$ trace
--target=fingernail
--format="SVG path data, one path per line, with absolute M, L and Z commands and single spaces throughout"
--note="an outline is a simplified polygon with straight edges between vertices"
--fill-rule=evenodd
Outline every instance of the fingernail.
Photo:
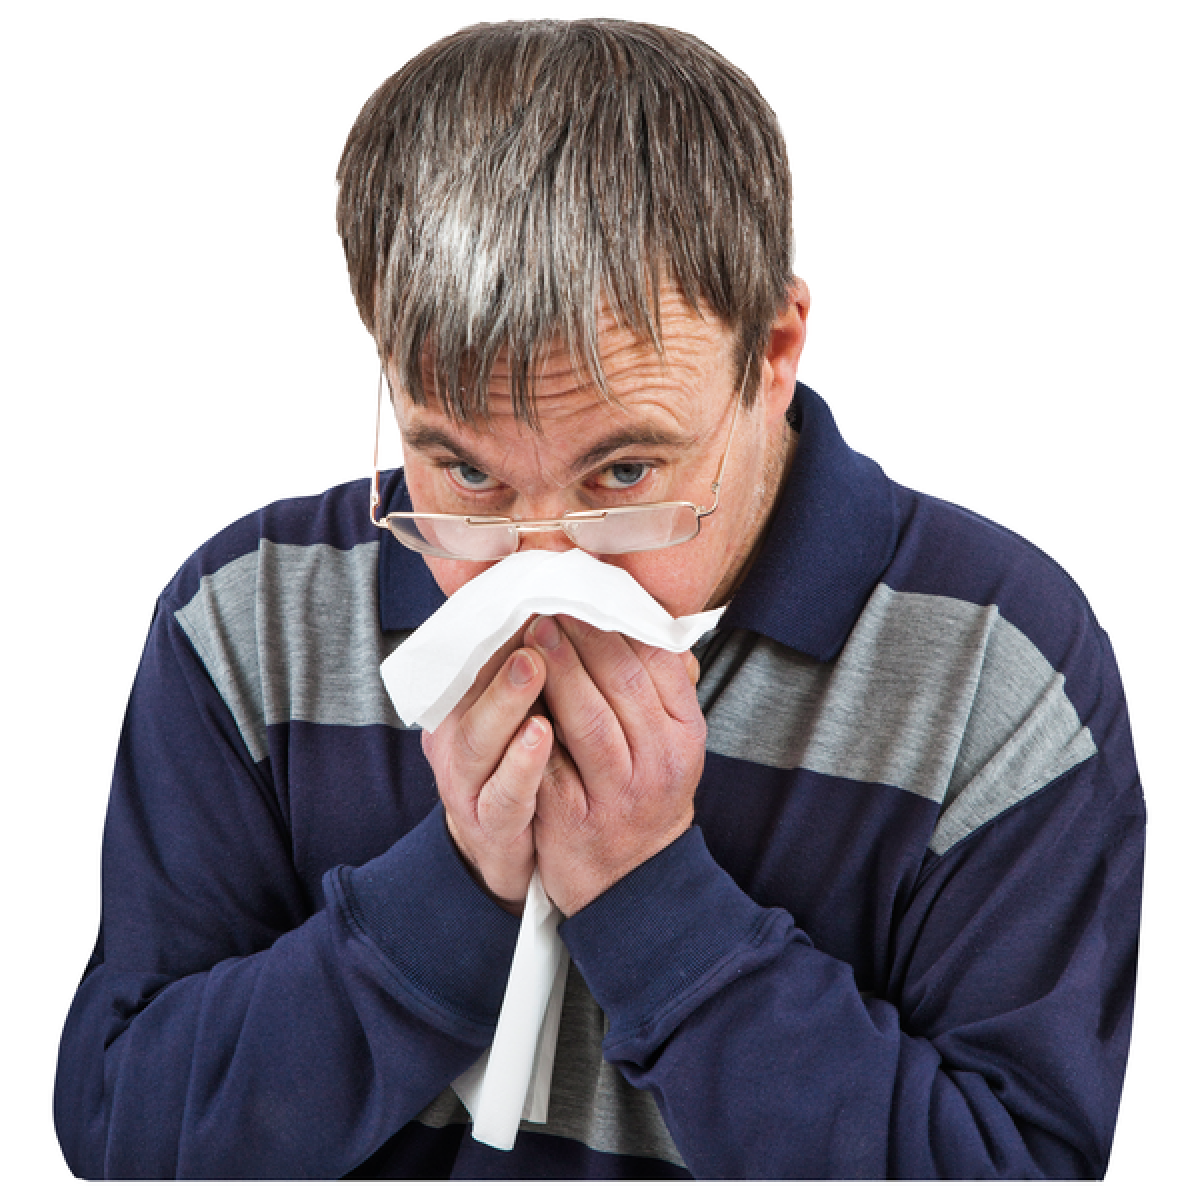
M 527 724 L 522 735 L 522 741 L 525 746 L 529 748 L 535 748 L 543 739 L 545 733 L 542 723 L 536 719 L 531 719 Z
M 551 617 L 539 617 L 533 628 L 533 636 L 535 641 L 544 648 L 552 651 L 560 645 L 561 637 L 558 625 Z
M 534 677 L 535 669 L 531 657 L 523 652 L 518 652 L 514 657 L 510 665 L 510 680 L 516 687 L 523 687 Z

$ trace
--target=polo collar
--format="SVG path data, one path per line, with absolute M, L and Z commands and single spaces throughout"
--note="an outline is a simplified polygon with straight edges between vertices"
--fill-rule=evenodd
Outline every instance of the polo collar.
M 754 630 L 822 662 L 836 657 L 895 550 L 898 525 L 895 487 L 876 463 L 852 450 L 844 441 L 825 402 L 815 391 L 798 382 L 787 418 L 799 436 L 794 458 L 760 553 L 731 602 L 721 625 Z
M 877 464 L 847 447 L 825 402 L 813 390 L 798 382 L 788 417 L 799 438 L 793 462 L 761 551 L 723 617 L 722 627 L 754 630 L 822 662 L 835 658 L 894 551 L 898 529 L 894 488 Z M 380 613 L 383 630 L 396 631 L 418 627 L 438 609 L 445 598 L 421 558 L 382 531 L 379 570 Z M 396 470 L 382 480 L 383 511 L 412 510 L 402 471 Z

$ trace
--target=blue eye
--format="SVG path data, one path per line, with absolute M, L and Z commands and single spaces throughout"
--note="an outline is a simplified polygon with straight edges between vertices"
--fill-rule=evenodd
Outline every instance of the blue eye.
M 627 462 L 613 464 L 604 470 L 603 475 L 607 476 L 611 482 L 605 485 L 620 489 L 629 488 L 640 483 L 647 477 L 651 470 L 650 465 L 645 463 Z
M 460 463 L 449 468 L 450 473 L 455 477 L 456 481 L 469 490 L 485 490 L 492 485 L 492 477 L 471 465 L 464 463 Z

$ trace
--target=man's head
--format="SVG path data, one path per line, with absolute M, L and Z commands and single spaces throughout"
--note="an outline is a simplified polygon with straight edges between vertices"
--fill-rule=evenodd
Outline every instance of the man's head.
M 790 182 L 783 142 L 774 115 L 747 78 L 697 39 L 673 30 L 598 20 L 478 26 L 461 31 L 419 54 L 371 97 L 350 134 L 339 170 L 339 223 L 358 307 L 387 364 L 406 444 L 406 475 L 415 506 L 433 511 L 558 515 L 550 506 L 599 507 L 598 499 L 704 499 L 689 471 L 716 459 L 709 451 L 743 379 L 748 415 L 730 450 L 731 486 L 756 499 L 755 514 L 723 508 L 698 540 L 726 547 L 703 574 L 714 587 L 736 564 L 725 561 L 757 533 L 778 481 L 786 406 L 803 337 L 806 292 L 790 273 Z M 714 599 L 712 591 L 663 585 L 658 565 L 674 577 L 691 572 L 696 549 L 685 546 L 619 559 L 669 609 L 682 611 Z M 430 559 L 437 580 L 450 592 L 482 566 Z M 589 461 L 597 446 L 639 432 L 649 436 Z M 642 464 L 653 465 L 651 487 L 632 482 Z M 626 486 L 598 488 L 597 472 Z

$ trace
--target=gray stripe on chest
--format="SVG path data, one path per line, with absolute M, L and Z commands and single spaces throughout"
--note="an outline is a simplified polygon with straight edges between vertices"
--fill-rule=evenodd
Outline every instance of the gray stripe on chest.
M 758 634 L 734 630 L 708 661 L 697 692 L 708 723 L 708 749 L 720 754 L 783 769 L 801 768 L 830 776 L 898 787 L 942 805 L 943 812 L 930 845 L 939 854 L 994 817 L 1096 752 L 1094 743 L 1065 693 L 1062 678 L 1026 636 L 994 609 L 951 598 L 902 592 L 878 585 L 837 660 L 825 665 Z

